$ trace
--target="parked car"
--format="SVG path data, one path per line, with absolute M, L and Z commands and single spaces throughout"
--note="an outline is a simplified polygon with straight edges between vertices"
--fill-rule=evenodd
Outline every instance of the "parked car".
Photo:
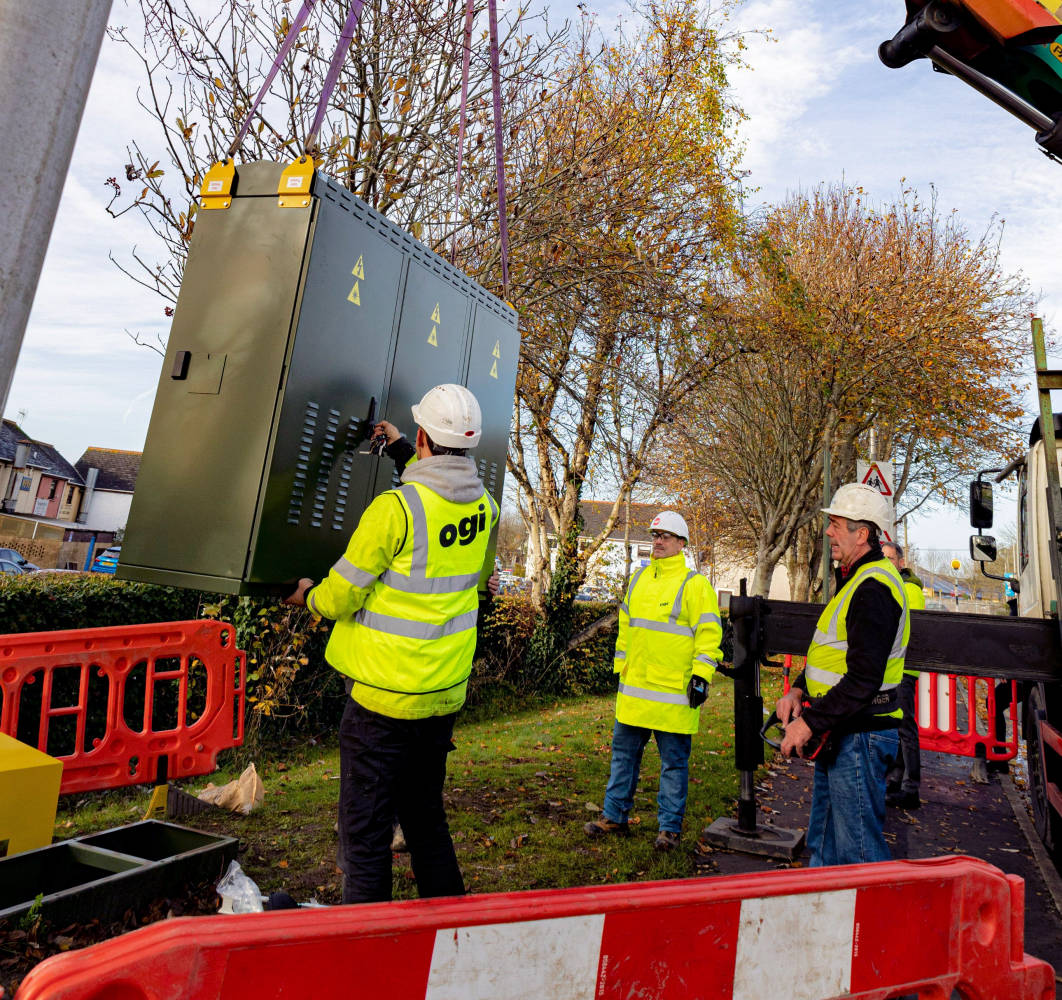
M 0 561 L 5 562 L 11 562 L 21 567 L 21 572 L 32 572 L 40 569 L 37 565 L 30 562 L 18 551 L 11 548 L 0 548 Z M 8 569 L 3 572 L 10 572 Z
M 0 559 L 0 574 L 18 575 L 30 572 L 20 564 L 8 559 Z
M 90 571 L 102 573 L 114 574 L 120 557 L 121 545 L 109 547 L 96 556 L 90 567 Z

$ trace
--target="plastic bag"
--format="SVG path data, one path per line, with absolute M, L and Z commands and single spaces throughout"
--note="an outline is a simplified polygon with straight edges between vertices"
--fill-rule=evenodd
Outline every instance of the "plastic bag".
M 264 898 L 256 883 L 244 873 L 239 863 L 233 860 L 222 878 L 217 885 L 216 891 L 223 898 L 219 913 L 239 913 L 264 912 Z
M 251 762 L 238 779 L 219 787 L 210 782 L 198 795 L 197 799 L 246 815 L 263 802 L 265 792 L 263 784 L 256 771 L 255 765 Z

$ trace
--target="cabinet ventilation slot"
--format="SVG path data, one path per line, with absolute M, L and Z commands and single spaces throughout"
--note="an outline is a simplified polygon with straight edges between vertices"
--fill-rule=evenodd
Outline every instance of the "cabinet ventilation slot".
M 310 462 L 314 438 L 316 433 L 319 404 L 308 401 L 297 453 L 296 467 L 287 515 L 287 524 L 299 525 L 308 479 Z

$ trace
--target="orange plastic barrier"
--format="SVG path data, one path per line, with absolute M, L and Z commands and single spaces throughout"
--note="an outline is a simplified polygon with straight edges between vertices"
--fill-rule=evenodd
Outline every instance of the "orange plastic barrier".
M 542 891 L 165 921 L 83 950 L 47 959 L 27 976 L 15 1000 L 236 1000 L 292 997 L 412 1000 L 586 1000 L 639 997 L 643 1000 L 759 1000 L 771 996 L 878 1000 L 916 993 L 920 996 L 1051 1000 L 1056 994 L 1051 966 L 1023 953 L 1023 882 L 977 859 L 949 858 L 551 891 Z
M 999 704 L 995 681 L 991 679 L 921 672 L 919 677 L 917 701 L 920 745 L 922 749 L 996 761 L 1012 760 L 1017 754 L 1019 733 L 1017 718 L 1017 683 L 1012 681 L 1002 689 L 1009 694 L 1009 703 Z M 959 704 L 959 690 L 966 690 L 965 707 Z M 1010 724 L 1010 737 L 1007 736 L 1007 720 Z
M 994 680 L 966 676 L 934 674 L 923 671 L 919 677 L 917 700 L 920 749 L 997 761 L 1010 760 L 1017 756 L 1019 732 L 1017 720 L 1017 682 L 1011 681 L 1009 685 L 1009 700 L 1000 705 Z M 793 657 L 787 654 L 783 661 L 783 695 L 789 691 Z M 964 688 L 966 693 L 966 704 L 960 713 L 958 694 Z M 1006 736 L 1008 720 L 1010 735 Z
M 126 786 L 157 780 L 160 759 L 165 758 L 169 779 L 211 773 L 220 750 L 242 744 L 246 673 L 245 653 L 235 648 L 234 627 L 215 620 L 181 622 L 0 636 L 0 730 L 63 761 L 62 793 Z

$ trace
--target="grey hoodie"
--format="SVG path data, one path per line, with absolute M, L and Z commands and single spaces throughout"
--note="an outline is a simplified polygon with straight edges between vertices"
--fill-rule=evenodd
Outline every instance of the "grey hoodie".
M 440 455 L 420 459 L 407 465 L 401 477 L 404 483 L 420 483 L 450 502 L 459 503 L 472 503 L 482 498 L 484 491 L 484 484 L 477 475 L 475 462 L 470 458 L 450 455 Z

